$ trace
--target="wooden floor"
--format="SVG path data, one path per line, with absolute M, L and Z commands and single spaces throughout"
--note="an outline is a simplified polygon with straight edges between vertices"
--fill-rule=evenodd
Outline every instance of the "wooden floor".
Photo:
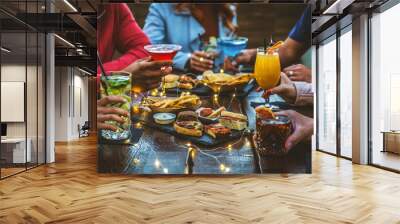
M 96 142 L 94 138 L 86 138 L 85 140 L 57 145 L 57 163 L 40 167 L 7 179 L 0 181 L 0 223 L 173 223 L 382 223 L 400 223 L 400 175 L 367 166 L 353 165 L 348 161 L 317 152 L 313 153 L 313 175 L 280 175 L 221 177 L 143 177 L 97 174 L 96 169 Z

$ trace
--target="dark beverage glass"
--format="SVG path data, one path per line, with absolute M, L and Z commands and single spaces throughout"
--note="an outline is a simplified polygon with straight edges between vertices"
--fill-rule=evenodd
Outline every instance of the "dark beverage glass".
M 256 149 L 260 156 L 281 156 L 287 154 L 285 147 L 285 142 L 292 132 L 292 124 L 290 120 L 287 116 L 276 116 L 275 118 L 265 119 L 261 118 L 257 116 L 256 121 L 256 135 L 255 137 Z

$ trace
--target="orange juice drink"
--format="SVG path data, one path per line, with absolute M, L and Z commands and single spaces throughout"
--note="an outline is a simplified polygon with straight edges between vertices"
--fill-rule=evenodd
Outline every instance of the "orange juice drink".
M 273 51 L 269 51 L 265 52 L 264 48 L 258 48 L 257 52 L 254 75 L 257 82 L 260 87 L 266 90 L 276 86 L 279 83 L 281 70 L 279 55 L 277 52 Z

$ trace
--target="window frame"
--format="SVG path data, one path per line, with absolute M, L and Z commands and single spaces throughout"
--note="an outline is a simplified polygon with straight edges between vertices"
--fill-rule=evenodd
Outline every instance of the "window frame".
M 340 105 L 341 105 L 340 88 L 341 75 L 340 54 L 340 37 L 348 32 L 352 32 L 352 22 L 350 22 L 341 28 L 337 27 L 336 32 L 328 36 L 324 39 L 320 40 L 316 43 L 316 89 L 316 121 L 316 150 L 321 152 L 348 160 L 352 160 L 352 158 L 342 155 L 341 144 L 341 119 L 340 114 L 341 110 Z M 319 123 L 319 118 L 320 112 L 319 108 L 320 100 L 318 94 L 320 90 L 319 75 L 319 66 L 320 68 L 319 59 L 320 55 L 318 50 L 321 44 L 330 42 L 331 41 L 336 41 L 336 87 L 336 148 L 336 152 L 332 153 L 320 148 L 319 137 L 320 130 Z M 342 19 L 348 22 L 348 16 Z M 338 21 L 339 24 L 341 21 Z

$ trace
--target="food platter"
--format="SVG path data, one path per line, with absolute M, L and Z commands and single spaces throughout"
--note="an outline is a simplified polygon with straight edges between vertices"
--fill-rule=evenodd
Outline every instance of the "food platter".
M 252 80 L 253 76 L 252 74 L 248 73 L 247 73 L 232 75 L 224 73 L 215 73 L 211 71 L 207 71 L 203 73 L 202 82 L 203 83 L 211 88 L 215 93 L 224 92 L 228 92 L 243 88 L 245 86 Z
M 198 109 L 201 105 L 201 101 L 199 97 L 195 95 L 183 95 L 179 97 L 150 97 L 146 98 L 146 100 L 145 105 L 146 105 L 150 108 L 152 112 L 157 113 L 174 113 L 178 112 L 182 110 L 194 110 Z
M 235 93 L 237 97 L 245 97 L 253 90 L 256 85 L 256 83 L 252 77 L 252 74 L 248 73 L 240 73 L 235 75 L 231 75 L 224 73 L 214 73 L 210 71 L 206 71 L 203 75 L 199 76 L 192 74 L 186 74 L 183 76 L 191 77 L 193 80 L 192 88 L 180 88 L 178 76 L 173 78 L 177 80 L 177 84 L 166 83 L 166 86 L 165 91 L 167 95 L 172 96 L 181 94 L 183 92 L 189 92 L 196 95 L 201 96 L 209 96 L 215 94 L 226 95 L 230 95 L 233 93 Z M 220 76 L 220 78 L 215 78 Z
M 198 137 L 183 135 L 177 132 L 174 128 L 172 124 L 166 125 L 162 125 L 158 124 L 149 116 L 141 116 L 135 115 L 131 117 L 133 122 L 142 122 L 146 126 L 163 132 L 177 137 L 181 139 L 189 142 L 207 147 L 213 147 L 217 146 L 240 139 L 243 134 L 243 131 L 238 131 L 234 130 L 227 136 L 223 138 L 214 138 L 207 134 L 203 132 L 202 136 Z
M 225 107 L 220 107 L 215 109 L 204 107 L 199 108 L 202 103 L 199 97 L 195 95 L 190 95 L 184 94 L 179 97 L 147 97 L 142 105 L 146 105 L 150 110 L 143 110 L 142 112 L 132 113 L 131 119 L 134 123 L 139 122 L 144 125 L 181 138 L 207 147 L 216 146 L 240 138 L 247 127 L 247 116 L 243 114 L 231 112 L 227 111 Z

